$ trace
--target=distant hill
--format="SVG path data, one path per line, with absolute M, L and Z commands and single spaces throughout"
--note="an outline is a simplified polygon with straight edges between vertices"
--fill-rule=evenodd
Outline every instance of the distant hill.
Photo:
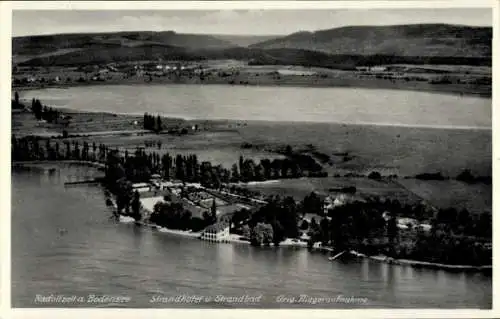
M 492 28 L 484 27 L 476 27 L 442 24 L 416 24 L 414 25 L 380 26 L 353 26 L 310 32 L 299 32 L 280 38 L 264 41 L 250 46 L 251 48 L 270 49 L 299 49 L 322 52 L 335 55 L 374 55 L 447 57 L 491 57 L 492 48 Z
M 222 35 L 214 34 L 213 37 L 226 41 L 236 46 L 243 47 L 247 47 L 251 45 L 266 41 L 267 41 L 281 37 L 282 36 L 274 35 Z
M 36 36 L 16 37 L 12 39 L 12 49 L 13 55 L 19 61 L 24 61 L 28 58 L 38 57 L 42 54 L 47 57 L 60 54 L 61 50 L 72 51 L 80 51 L 84 50 L 91 53 L 95 52 L 87 49 L 106 48 L 129 48 L 149 46 L 166 46 L 183 48 L 188 50 L 209 49 L 219 49 L 235 47 L 232 43 L 209 35 L 197 34 L 180 34 L 173 31 L 156 32 L 144 31 L 136 32 L 121 32 L 105 33 L 83 34 L 63 34 Z
M 11 40 L 14 64 L 30 66 L 74 66 L 115 62 L 154 60 L 195 60 L 226 59 L 243 60 L 253 64 L 296 65 L 348 69 L 361 65 L 391 64 L 395 63 L 420 64 L 491 65 L 491 28 L 484 28 L 435 24 L 433 25 L 413 25 L 372 27 L 368 26 L 348 27 L 312 32 L 301 32 L 275 39 L 269 39 L 255 44 L 245 45 L 264 38 L 260 36 L 230 36 L 191 34 L 182 34 L 171 31 L 159 32 L 130 32 L 83 34 L 68 34 L 41 36 L 18 37 Z

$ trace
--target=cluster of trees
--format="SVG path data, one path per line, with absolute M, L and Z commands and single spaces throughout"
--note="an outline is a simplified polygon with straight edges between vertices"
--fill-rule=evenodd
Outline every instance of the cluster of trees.
M 155 117 L 154 115 L 150 115 L 147 113 L 144 114 L 143 122 L 143 126 L 145 130 L 150 130 L 156 132 L 161 132 L 163 129 L 161 117 L 159 115 Z
M 491 212 L 471 213 L 467 209 L 458 210 L 454 208 L 448 208 L 444 209 L 440 209 L 432 220 L 433 229 L 459 236 L 466 236 L 470 237 L 491 239 L 492 235 L 492 219 Z
M 25 106 L 21 103 L 20 104 L 19 95 L 17 91 L 16 90 L 14 97 L 15 98 L 11 101 L 11 105 L 12 109 L 24 109 Z
M 185 209 L 181 202 L 173 202 L 170 198 L 166 198 L 166 201 L 162 201 L 155 204 L 153 211 L 149 219 L 154 224 L 171 229 L 187 230 L 191 230 L 195 232 L 199 231 L 216 222 L 216 211 L 215 200 L 210 211 L 204 213 L 203 218 L 196 217 L 192 217 L 192 214 L 189 210 Z
M 163 227 L 174 229 L 187 230 L 192 228 L 192 224 L 196 224 L 201 222 L 192 222 L 192 215 L 190 211 L 185 209 L 181 203 L 159 202 L 154 206 L 154 209 L 150 217 L 151 222 Z
M 250 240 L 252 244 L 257 245 L 269 243 L 273 243 L 277 245 L 286 238 L 294 238 L 298 237 L 299 233 L 297 224 L 299 219 L 299 208 L 293 197 L 287 197 L 283 199 L 279 197 L 273 197 L 268 199 L 267 203 L 252 214 L 248 222 L 248 226 L 251 231 L 250 234 Z M 266 234 L 270 235 L 269 240 L 266 240 Z M 268 228 L 272 231 L 267 231 Z
M 449 233 L 440 231 L 429 233 L 418 232 L 415 237 L 404 242 L 400 242 L 397 247 L 395 253 L 395 257 L 423 261 L 439 263 L 461 265 L 472 265 L 479 266 L 492 264 L 492 251 L 472 237 L 454 236 Z
M 162 144 L 161 140 L 157 140 L 159 141 L 145 141 L 145 147 L 153 147 L 157 146 L 158 149 L 161 149 Z
M 37 120 L 42 120 L 42 119 L 50 123 L 57 123 L 61 113 L 59 111 L 55 110 L 51 107 L 43 106 L 39 99 L 34 99 L 33 97 L 32 101 L 31 108 L 34 115 Z
M 311 239 L 310 244 L 320 241 L 325 245 L 331 245 L 337 250 L 354 249 L 367 254 L 377 254 L 382 253 L 395 258 L 405 258 L 425 261 L 455 264 L 468 264 L 475 265 L 491 263 L 491 251 L 479 242 L 490 242 L 492 229 L 491 215 L 488 211 L 476 216 L 469 213 L 465 210 L 458 212 L 453 209 L 442 209 L 432 216 L 421 212 L 425 209 L 419 204 L 414 211 L 431 219 L 432 228 L 430 232 L 417 229 L 402 232 L 397 226 L 396 216 L 408 216 L 408 211 L 396 201 L 383 201 L 372 200 L 365 202 L 356 201 L 331 209 L 318 223 L 313 219 L 308 226 Z M 387 221 L 383 217 L 382 213 L 386 210 L 391 212 Z
M 469 169 L 466 169 L 457 175 L 456 180 L 464 182 L 470 184 L 478 183 L 482 183 L 491 185 L 492 181 L 492 180 L 491 176 L 487 177 L 488 176 L 474 176 Z
M 155 152 L 146 153 L 143 149 L 137 149 L 133 154 L 129 154 L 128 150 L 125 150 L 123 157 L 118 151 L 111 152 L 111 156 L 122 172 L 122 176 L 133 182 L 141 182 L 148 181 L 152 174 L 159 174 L 166 179 L 175 179 L 187 182 L 200 182 L 203 186 L 215 188 L 219 188 L 222 182 L 229 182 L 229 171 L 220 166 L 214 166 L 209 162 L 199 162 L 195 154 L 184 156 L 179 154 L 174 157 L 167 152 L 161 156 Z
M 372 199 L 365 201 L 354 201 L 332 208 L 324 215 L 322 198 L 312 192 L 297 204 L 291 197 L 284 198 L 272 197 L 267 199 L 268 203 L 252 213 L 247 210 L 238 211 L 231 217 L 237 232 L 248 238 L 253 245 L 268 245 L 272 243 L 277 245 L 286 238 L 297 238 L 302 230 L 310 236 L 310 245 L 318 241 L 339 251 L 353 249 L 368 254 L 383 254 L 396 258 L 405 258 L 424 261 L 454 264 L 487 265 L 491 263 L 491 250 L 482 243 L 491 241 L 492 228 L 491 213 L 487 212 L 477 215 L 471 214 L 465 210 L 443 209 L 435 212 L 421 204 L 411 206 L 402 204 L 396 200 L 386 200 Z M 397 225 L 398 216 L 406 217 L 410 216 L 419 220 L 431 220 L 432 227 L 430 233 L 419 229 L 400 230 Z M 300 222 L 303 215 L 308 214 L 317 214 L 318 218 L 312 218 L 310 223 L 304 220 Z M 385 219 L 382 212 L 390 212 Z
M 323 200 L 315 193 L 313 192 L 304 198 L 301 202 L 297 203 L 294 198 L 289 196 L 284 198 L 277 196 L 271 196 L 266 199 L 267 203 L 252 213 L 247 210 L 241 210 L 235 213 L 232 217 L 232 223 L 237 227 L 242 224 L 246 225 L 241 228 L 241 234 L 249 239 L 252 244 L 256 245 L 273 243 L 277 245 L 287 238 L 295 238 L 299 237 L 299 222 L 304 214 L 323 214 Z

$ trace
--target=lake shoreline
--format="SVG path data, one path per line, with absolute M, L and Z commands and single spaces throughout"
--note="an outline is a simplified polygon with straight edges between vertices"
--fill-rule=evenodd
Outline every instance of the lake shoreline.
M 52 88 L 67 89 L 65 88 L 77 87 L 111 85 L 179 85 L 212 85 L 262 87 L 296 87 L 319 88 L 343 88 L 382 89 L 412 91 L 418 91 L 430 93 L 441 93 L 464 96 L 473 96 L 485 98 L 491 98 L 492 94 L 491 87 L 485 87 L 460 84 L 430 84 L 426 82 L 411 81 L 407 82 L 403 81 L 393 82 L 383 79 L 366 79 L 356 78 L 351 76 L 343 77 L 304 79 L 299 76 L 283 76 L 280 80 L 269 78 L 254 78 L 249 82 L 247 76 L 237 80 L 229 80 L 224 78 L 208 79 L 203 81 L 183 78 L 176 80 L 165 78 L 155 78 L 151 82 L 141 78 L 113 79 L 115 80 L 61 83 L 47 84 L 21 85 L 12 85 L 12 90 L 25 91 Z
M 213 118 L 209 119 L 195 118 L 191 118 L 187 116 L 178 116 L 165 114 L 161 117 L 170 121 L 176 121 L 192 125 L 197 124 L 222 125 L 220 124 L 231 125 L 259 125 L 264 124 L 287 125 L 299 124 L 300 125 L 327 125 L 350 126 L 357 126 L 362 127 L 367 126 L 378 127 L 418 129 L 439 130 L 449 130 L 464 131 L 468 130 L 475 131 L 492 131 L 492 126 L 443 125 L 412 124 L 398 123 L 342 122 L 322 121 L 301 121 L 279 120 L 249 119 Z M 100 120 L 102 116 L 119 117 L 130 122 L 137 121 L 142 121 L 144 113 L 130 113 L 124 112 L 83 110 L 72 108 L 47 105 L 67 115 L 74 116 L 84 116 L 95 121 Z M 72 135 L 105 135 L 136 134 L 164 135 L 169 133 L 164 131 L 159 133 L 143 129 L 142 126 L 138 128 L 130 127 L 127 129 L 123 129 L 112 131 L 90 131 L 68 132 Z M 54 132 L 55 136 L 63 134 Z M 28 101 L 20 99 L 27 104 Z
M 382 255 L 367 255 L 354 250 L 348 251 L 349 255 L 359 258 L 366 259 L 387 264 L 403 266 L 410 266 L 416 268 L 420 268 L 451 271 L 463 271 L 486 272 L 492 272 L 492 265 L 483 265 L 479 266 L 467 265 L 459 265 L 438 263 L 404 259 L 398 259 Z M 200 239 L 201 232 L 192 232 L 166 228 L 156 224 L 139 221 L 134 224 L 155 230 L 161 233 L 163 233 L 195 239 Z M 308 248 L 307 246 L 298 244 L 288 243 L 283 244 L 281 243 L 278 245 L 271 244 L 268 246 L 260 246 L 263 247 L 269 247 L 278 248 L 282 247 L 287 248 Z M 240 240 L 234 238 L 230 238 L 224 243 L 235 244 L 242 244 L 251 245 L 251 242 Z M 124 223 L 135 223 L 130 216 L 119 214 L 119 222 Z M 333 250 L 329 250 L 328 251 L 333 252 Z
M 417 268 L 422 268 L 442 270 L 453 271 L 475 271 L 479 272 L 486 271 L 492 271 L 492 265 L 472 266 L 474 265 L 459 265 L 438 263 L 404 259 L 397 259 L 383 255 L 374 256 L 365 254 L 352 250 L 348 252 L 351 255 L 358 258 L 365 258 L 371 260 L 388 264 L 398 265 L 405 266 L 411 266 Z

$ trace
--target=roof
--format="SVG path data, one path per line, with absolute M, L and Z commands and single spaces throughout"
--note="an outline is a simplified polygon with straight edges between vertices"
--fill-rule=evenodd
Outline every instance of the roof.
M 407 217 L 399 218 L 398 216 L 397 221 L 398 223 L 403 224 L 418 224 L 418 221 L 416 219 L 412 218 L 405 218 Z
M 132 184 L 133 189 L 134 188 L 148 187 L 151 186 L 147 183 L 134 183 L 136 184 Z

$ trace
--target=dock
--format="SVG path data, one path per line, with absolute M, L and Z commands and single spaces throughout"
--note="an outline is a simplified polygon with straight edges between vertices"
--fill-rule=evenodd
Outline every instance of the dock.
M 85 184 L 89 185 L 96 184 L 100 184 L 104 179 L 104 177 L 100 177 L 98 178 L 97 178 L 89 180 L 85 180 L 70 182 L 65 182 L 64 184 L 65 188 L 67 186 L 72 186 L 85 185 Z

